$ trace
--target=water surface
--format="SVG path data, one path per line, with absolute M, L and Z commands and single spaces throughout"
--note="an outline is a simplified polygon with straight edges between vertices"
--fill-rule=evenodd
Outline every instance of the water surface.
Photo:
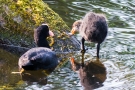
M 106 79 L 103 83 L 102 87 L 95 89 L 98 90 L 134 90 L 135 88 L 134 84 L 135 82 L 135 34 L 135 25 L 135 12 L 134 7 L 135 9 L 135 4 L 134 0 L 101 0 L 44 0 L 44 2 L 48 3 L 49 6 L 62 17 L 69 27 L 71 27 L 73 22 L 76 20 L 80 19 L 89 11 L 105 14 L 108 20 L 109 32 L 107 37 L 105 41 L 102 43 L 100 53 L 100 62 L 105 66 L 107 74 L 106 75 Z M 43 85 L 39 83 L 35 82 L 29 83 L 31 82 L 23 81 L 19 74 L 11 74 L 12 71 L 17 71 L 18 69 L 17 65 L 18 59 L 19 57 L 16 56 L 10 53 L 0 50 L 0 78 L 1 76 L 0 84 L 0 88 L 2 88 L 6 87 L 27 90 L 77 90 L 81 90 L 83 89 L 81 83 L 80 85 L 80 80 L 77 73 L 72 70 L 69 61 L 69 57 L 66 58 L 67 60 L 63 66 L 50 74 L 47 78 L 47 82 Z M 84 57 L 85 57 L 85 62 L 88 62 L 94 59 L 95 59 L 96 48 L 96 44 L 86 42 L 86 43 L 88 50 Z M 76 61 L 81 62 L 81 53 L 78 52 L 72 55 L 74 57 Z M 79 34 L 75 36 L 80 40 L 80 36 Z

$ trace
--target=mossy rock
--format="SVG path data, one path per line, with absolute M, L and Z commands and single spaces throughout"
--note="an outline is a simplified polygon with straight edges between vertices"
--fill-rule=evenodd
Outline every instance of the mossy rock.
M 64 33 L 69 32 L 69 28 L 65 23 L 60 16 L 51 9 L 50 9 L 48 5 L 41 0 L 0 0 L 0 39 L 0 43 L 12 45 L 31 48 L 36 46 L 35 45 L 33 37 L 33 30 L 43 23 L 47 23 L 48 24 L 50 29 L 55 33 L 55 37 L 53 38 L 48 38 L 49 41 L 55 51 L 65 51 L 78 50 L 79 48 L 79 44 L 75 42 L 79 42 L 75 39 L 77 38 L 71 39 Z M 54 45 L 53 43 L 54 41 Z

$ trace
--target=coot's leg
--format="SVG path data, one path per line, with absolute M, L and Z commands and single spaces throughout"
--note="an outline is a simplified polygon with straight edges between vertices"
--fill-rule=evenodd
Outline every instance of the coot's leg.
M 85 53 L 86 49 L 85 51 L 85 46 L 84 45 L 85 39 L 83 37 L 81 40 L 81 52 L 84 53 Z
M 83 68 L 84 66 L 84 54 L 86 53 L 82 53 L 82 61 L 81 64 Z
M 100 47 L 100 43 L 98 43 L 97 46 L 97 58 L 99 58 L 99 53 Z

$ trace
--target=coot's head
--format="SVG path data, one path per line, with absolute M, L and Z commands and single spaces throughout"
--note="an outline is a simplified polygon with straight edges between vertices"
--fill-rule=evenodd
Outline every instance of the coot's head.
M 47 24 L 43 24 L 37 28 L 34 33 L 37 33 L 39 37 L 43 35 L 45 37 L 54 36 L 53 32 L 49 30 L 49 28 Z
M 79 32 L 79 29 L 82 22 L 82 20 L 78 20 L 74 22 L 72 26 L 72 31 L 71 29 L 70 35 L 72 35 L 76 33 L 77 32 Z
M 34 31 L 34 39 L 38 47 L 48 47 L 49 48 L 50 47 L 46 39 L 47 37 L 52 36 L 53 37 L 54 36 L 53 32 L 49 30 L 49 28 L 47 24 L 43 24 L 41 25 L 36 29 Z

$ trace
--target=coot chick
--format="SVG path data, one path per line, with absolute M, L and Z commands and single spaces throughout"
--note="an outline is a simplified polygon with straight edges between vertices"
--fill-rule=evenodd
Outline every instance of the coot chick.
M 24 70 L 31 70 L 46 69 L 50 69 L 55 68 L 58 64 L 58 59 L 55 52 L 51 50 L 49 45 L 46 39 L 48 36 L 52 36 L 54 35 L 53 32 L 50 31 L 48 27 L 48 25 L 44 24 L 43 24 L 37 28 L 34 32 L 34 39 L 38 47 L 33 48 L 29 50 L 25 53 L 19 58 L 19 62 L 18 63 L 20 71 L 23 67 Z
M 73 24 L 71 32 L 71 35 L 75 34 L 75 32 L 79 31 L 79 33 L 80 33 L 82 37 L 81 42 L 81 46 L 82 52 L 85 52 L 86 51 L 84 45 L 85 40 L 88 41 L 92 42 L 97 43 L 97 56 L 99 59 L 99 55 L 100 45 L 105 39 L 107 35 L 108 30 L 108 26 L 107 24 L 105 15 L 101 14 L 98 14 L 93 12 L 89 12 L 89 14 L 88 12 L 82 20 L 75 21 Z

